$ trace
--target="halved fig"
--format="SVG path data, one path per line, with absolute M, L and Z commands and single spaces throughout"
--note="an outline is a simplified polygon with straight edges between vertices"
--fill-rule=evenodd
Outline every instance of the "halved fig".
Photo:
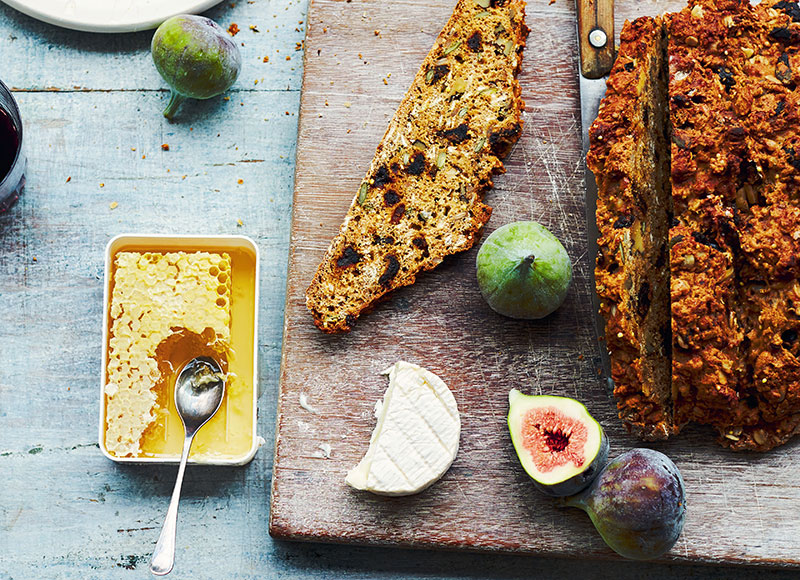
M 508 424 L 513 444 L 522 466 L 540 490 L 549 495 L 558 497 L 576 494 L 587 487 L 605 465 L 608 459 L 609 445 L 608 440 L 601 426 L 589 413 L 585 406 L 576 400 L 565 397 L 541 395 L 535 396 L 525 395 L 513 388 L 509 394 Z

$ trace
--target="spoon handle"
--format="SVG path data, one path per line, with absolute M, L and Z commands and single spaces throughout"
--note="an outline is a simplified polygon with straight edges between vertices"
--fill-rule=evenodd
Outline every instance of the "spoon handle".
M 185 469 L 194 434 L 186 436 L 184 443 L 180 464 L 175 485 L 165 520 L 150 563 L 150 570 L 154 575 L 161 576 L 169 574 L 173 568 L 175 555 L 178 506 Z

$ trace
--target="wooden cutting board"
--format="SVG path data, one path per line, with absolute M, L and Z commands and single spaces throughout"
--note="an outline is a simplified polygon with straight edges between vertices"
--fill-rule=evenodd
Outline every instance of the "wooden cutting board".
M 579 97 L 576 73 L 575 8 L 570 0 L 530 2 L 527 20 L 531 30 L 521 76 L 522 93 L 527 103 L 523 136 L 506 161 L 507 172 L 485 199 L 495 209 L 486 233 L 510 221 L 535 219 L 562 239 L 575 264 L 575 279 L 566 302 L 557 313 L 542 321 L 511 321 L 493 313 L 482 300 L 475 281 L 475 248 L 447 261 L 361 318 L 350 335 L 327 336 L 316 330 L 304 305 L 304 291 L 353 198 L 388 122 L 417 69 L 454 6 L 454 0 L 313 0 L 308 20 L 278 418 L 269 533 L 278 538 L 367 544 L 482 549 L 581 557 L 614 558 L 582 511 L 562 508 L 536 491 L 518 464 L 506 430 L 507 394 L 512 387 L 533 394 L 560 394 L 583 400 L 609 433 L 613 456 L 642 443 L 627 435 L 616 416 L 614 404 L 598 374 L 599 354 L 590 304 L 592 258 L 586 252 L 583 164 L 580 151 Z M 687 519 L 683 535 L 665 560 L 800 567 L 800 523 L 795 512 L 800 503 L 798 442 L 766 454 L 734 454 L 715 445 L 710 429 L 696 427 L 667 443 L 652 445 L 672 457 L 684 475 L 687 491 Z M 343 478 L 365 453 L 374 424 L 373 407 L 388 385 L 380 371 L 401 358 L 421 365 L 440 375 L 455 393 L 463 421 L 459 457 L 442 480 L 421 494 L 404 498 L 382 498 L 347 488 Z M 683 2 L 626 1 L 617 3 L 617 35 L 624 19 L 682 8 Z M 300 406 L 302 394 L 315 413 Z

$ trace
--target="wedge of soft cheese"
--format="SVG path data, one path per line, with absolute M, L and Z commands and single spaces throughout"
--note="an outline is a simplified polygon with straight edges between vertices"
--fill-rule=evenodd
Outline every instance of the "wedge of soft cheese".
M 389 375 L 389 386 L 382 400 L 376 403 L 375 412 L 377 424 L 372 434 L 367 452 L 359 464 L 347 474 L 346 483 L 354 488 L 381 495 L 396 496 L 409 495 L 422 491 L 442 477 L 454 460 L 458 450 L 460 434 L 460 419 L 456 402 L 452 392 L 438 376 L 415 364 L 399 361 L 383 372 Z

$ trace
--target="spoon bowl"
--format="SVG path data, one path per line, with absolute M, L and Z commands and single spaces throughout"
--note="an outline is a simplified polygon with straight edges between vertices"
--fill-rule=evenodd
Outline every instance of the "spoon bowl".
M 194 433 L 212 417 L 220 407 L 225 392 L 225 376 L 218 362 L 210 357 L 201 356 L 193 359 L 184 366 L 176 379 L 175 392 L 175 402 L 178 414 L 182 421 L 187 434 Z
M 183 478 L 193 438 L 197 432 L 219 409 L 225 392 L 226 376 L 218 362 L 210 357 L 201 356 L 191 360 L 181 369 L 176 380 L 174 397 L 177 411 L 185 429 L 185 437 L 178 474 L 165 521 L 150 563 L 150 570 L 154 575 L 161 576 L 169 574 L 174 565 L 177 522 L 177 512 Z

